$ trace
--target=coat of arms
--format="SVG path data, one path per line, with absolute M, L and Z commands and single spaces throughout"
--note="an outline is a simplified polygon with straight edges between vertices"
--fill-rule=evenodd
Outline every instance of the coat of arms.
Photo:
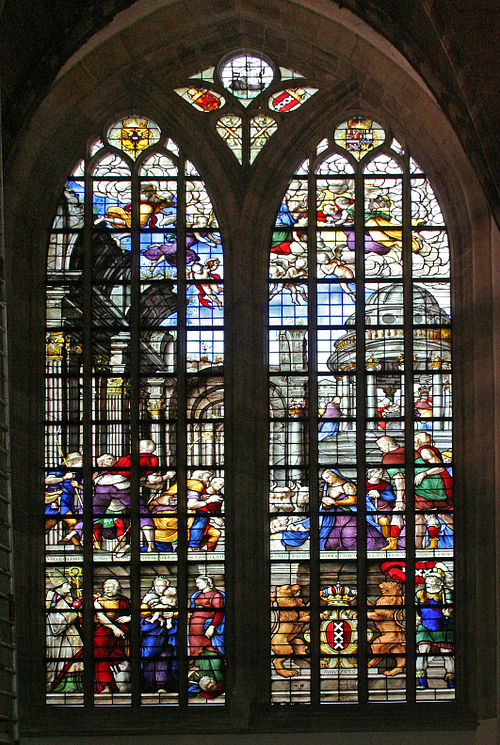
M 357 591 L 346 585 L 335 584 L 337 585 L 322 587 L 320 594 L 321 599 L 327 607 L 323 609 L 320 615 L 320 649 L 324 656 L 320 663 L 322 668 L 357 668 L 356 654 L 358 646 L 358 628 L 357 611 L 352 608 L 355 603 L 357 596 Z M 369 637 L 372 632 L 368 631 Z

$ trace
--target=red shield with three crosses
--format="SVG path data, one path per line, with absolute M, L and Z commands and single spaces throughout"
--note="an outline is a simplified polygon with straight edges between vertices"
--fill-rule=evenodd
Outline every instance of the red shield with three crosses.
M 352 640 L 352 626 L 347 620 L 341 619 L 332 619 L 325 625 L 324 630 L 328 646 L 335 652 L 341 654 L 348 648 Z

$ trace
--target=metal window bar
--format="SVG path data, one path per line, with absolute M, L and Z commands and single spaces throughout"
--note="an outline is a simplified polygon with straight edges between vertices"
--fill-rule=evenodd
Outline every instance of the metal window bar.
M 130 553 L 129 572 L 131 615 L 130 634 L 131 704 L 133 708 L 140 706 L 141 691 L 140 664 L 140 579 L 141 575 L 140 552 L 141 533 L 140 528 L 140 493 L 139 450 L 140 428 L 139 420 L 140 412 L 140 377 L 139 373 L 140 357 L 140 226 L 139 218 L 140 202 L 140 188 L 138 171 L 142 158 L 131 169 L 131 195 L 132 201 L 131 224 L 131 271 L 129 327 L 130 339 L 129 373 L 130 377 L 130 452 L 131 456 L 130 501 Z
M 319 657 L 320 639 L 320 581 L 321 565 L 320 542 L 320 509 L 318 451 L 318 405 L 317 310 L 317 258 L 316 223 L 317 181 L 314 168 L 315 154 L 313 150 L 309 154 L 308 194 L 309 213 L 308 220 L 308 343 L 309 350 L 308 361 L 308 414 L 309 422 L 308 441 L 309 471 L 310 549 L 309 566 L 310 588 L 310 619 L 311 639 L 310 643 L 311 675 L 311 704 L 318 706 L 321 700 L 320 661 Z
M 405 567 L 406 655 L 406 696 L 409 703 L 415 702 L 416 695 L 415 656 L 416 651 L 415 636 L 415 539 L 414 442 L 414 401 L 413 338 L 414 328 L 413 324 L 412 237 L 411 208 L 411 179 L 409 173 L 409 154 L 406 149 L 404 156 L 403 181 L 403 245 L 402 249 L 403 277 L 404 354 L 405 452 L 405 516 L 406 524 Z
M 185 710 L 188 704 L 187 677 L 188 671 L 187 626 L 188 573 L 187 500 L 187 333 L 186 232 L 185 222 L 186 204 L 186 160 L 181 157 L 178 162 L 177 199 L 178 222 L 177 227 L 177 261 L 178 303 L 177 307 L 178 319 L 177 362 L 177 412 L 176 455 L 177 477 L 177 526 L 178 530 L 177 561 L 178 629 L 177 635 L 179 672 L 178 681 L 178 703 L 181 710 Z
M 364 163 L 362 159 L 355 167 L 355 268 L 356 290 L 356 422 L 357 502 L 357 575 L 358 661 L 358 701 L 365 704 L 368 699 L 367 653 L 367 532 L 365 491 L 366 473 L 366 423 L 367 419 L 366 408 L 367 375 L 366 370 L 366 341 L 365 296 L 365 249 L 364 240 L 365 218 L 365 201 L 364 178 L 362 170 Z
M 83 347 L 83 388 L 82 392 L 83 420 L 88 425 L 83 427 L 83 533 L 84 537 L 83 550 L 83 615 L 84 669 L 83 673 L 84 689 L 84 706 L 91 707 L 94 703 L 94 657 L 93 653 L 94 637 L 93 580 L 93 546 L 92 455 L 93 450 L 92 415 L 93 402 L 92 397 L 93 284 L 93 189 L 92 168 L 93 162 L 88 151 L 85 162 L 84 221 L 83 230 L 83 329 L 82 333 Z

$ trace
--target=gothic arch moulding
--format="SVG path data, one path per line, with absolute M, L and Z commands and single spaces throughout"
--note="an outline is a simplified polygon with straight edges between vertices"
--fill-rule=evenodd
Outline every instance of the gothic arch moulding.
M 132 110 L 144 112 L 181 144 L 206 179 L 223 231 L 227 231 L 228 272 L 237 261 L 242 280 L 234 284 L 229 300 L 228 333 L 233 353 L 232 368 L 227 370 L 228 387 L 240 385 L 240 398 L 232 404 L 248 417 L 244 431 L 236 430 L 228 451 L 243 463 L 248 441 L 265 442 L 268 411 L 263 374 L 266 252 L 255 247 L 268 245 L 273 215 L 285 186 L 309 146 L 348 112 L 356 109 L 391 125 L 401 139 L 406 139 L 435 186 L 444 209 L 455 257 L 456 303 L 455 350 L 460 418 L 457 434 L 466 444 L 460 483 L 475 483 L 474 493 L 484 495 L 485 516 L 491 508 L 488 485 L 493 482 L 489 460 L 480 471 L 473 453 L 488 452 L 492 412 L 483 405 L 492 399 L 491 360 L 489 215 L 477 179 L 450 125 L 424 83 L 395 49 L 346 10 L 315 7 L 317 3 L 271 2 L 262 10 L 256 2 L 240 6 L 207 2 L 191 3 L 189 19 L 182 3 L 158 3 L 143 14 L 146 3 L 139 2 L 84 45 L 64 67 L 30 121 L 20 134 L 6 166 L 6 228 L 9 250 L 7 260 L 11 373 L 12 441 L 14 452 L 14 504 L 17 516 L 26 516 L 23 495 L 38 493 L 40 472 L 23 468 L 25 462 L 41 464 L 40 431 L 42 393 L 40 374 L 43 282 L 47 232 L 64 180 L 82 153 L 89 135 L 98 136 L 105 124 Z M 196 120 L 174 91 L 181 79 L 213 64 L 224 55 L 238 49 L 255 49 L 282 64 L 320 82 L 320 92 L 296 129 L 285 121 L 273 137 L 273 146 L 243 180 L 224 143 L 214 130 L 207 135 L 201 119 Z M 487 690 L 492 673 L 487 663 L 487 641 L 478 629 L 467 685 L 473 695 L 479 677 Z M 472 550 L 460 570 L 471 573 L 478 588 L 475 613 L 491 617 L 484 575 L 475 564 Z M 248 467 L 234 477 L 242 494 L 252 493 L 255 483 Z M 28 660 L 37 654 L 27 638 L 20 660 L 23 681 L 29 676 Z M 253 391 L 252 363 L 262 375 L 255 391 L 256 405 L 250 410 L 242 390 Z M 473 548 L 479 538 L 472 516 L 463 532 Z M 15 301 L 28 282 L 32 290 L 21 314 Z M 236 675 L 235 694 L 257 684 Z M 483 696 L 478 712 L 489 713 L 492 705 L 493 694 Z M 272 203 L 269 215 L 263 220 L 258 194 Z M 29 600 L 19 598 L 19 616 L 30 618 Z M 19 556 L 16 565 L 21 582 L 27 578 L 27 566 Z M 462 623 L 472 627 L 473 609 L 465 608 Z M 252 357 L 236 343 L 237 337 L 247 338 Z M 242 516 L 234 515 L 235 526 L 243 528 Z M 257 325 L 248 308 L 260 314 Z M 219 404 L 215 392 L 209 402 Z M 195 148 L 193 138 L 205 144 Z

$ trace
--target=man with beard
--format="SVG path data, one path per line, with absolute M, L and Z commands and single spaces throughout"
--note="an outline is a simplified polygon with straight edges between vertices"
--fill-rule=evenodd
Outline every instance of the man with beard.
M 103 582 L 103 592 L 94 596 L 95 621 L 94 640 L 95 673 L 97 688 L 97 693 L 112 693 L 118 691 L 111 668 L 117 662 L 128 661 L 128 643 L 129 625 L 131 620 L 129 599 L 121 594 L 120 582 L 115 578 L 109 578 Z

